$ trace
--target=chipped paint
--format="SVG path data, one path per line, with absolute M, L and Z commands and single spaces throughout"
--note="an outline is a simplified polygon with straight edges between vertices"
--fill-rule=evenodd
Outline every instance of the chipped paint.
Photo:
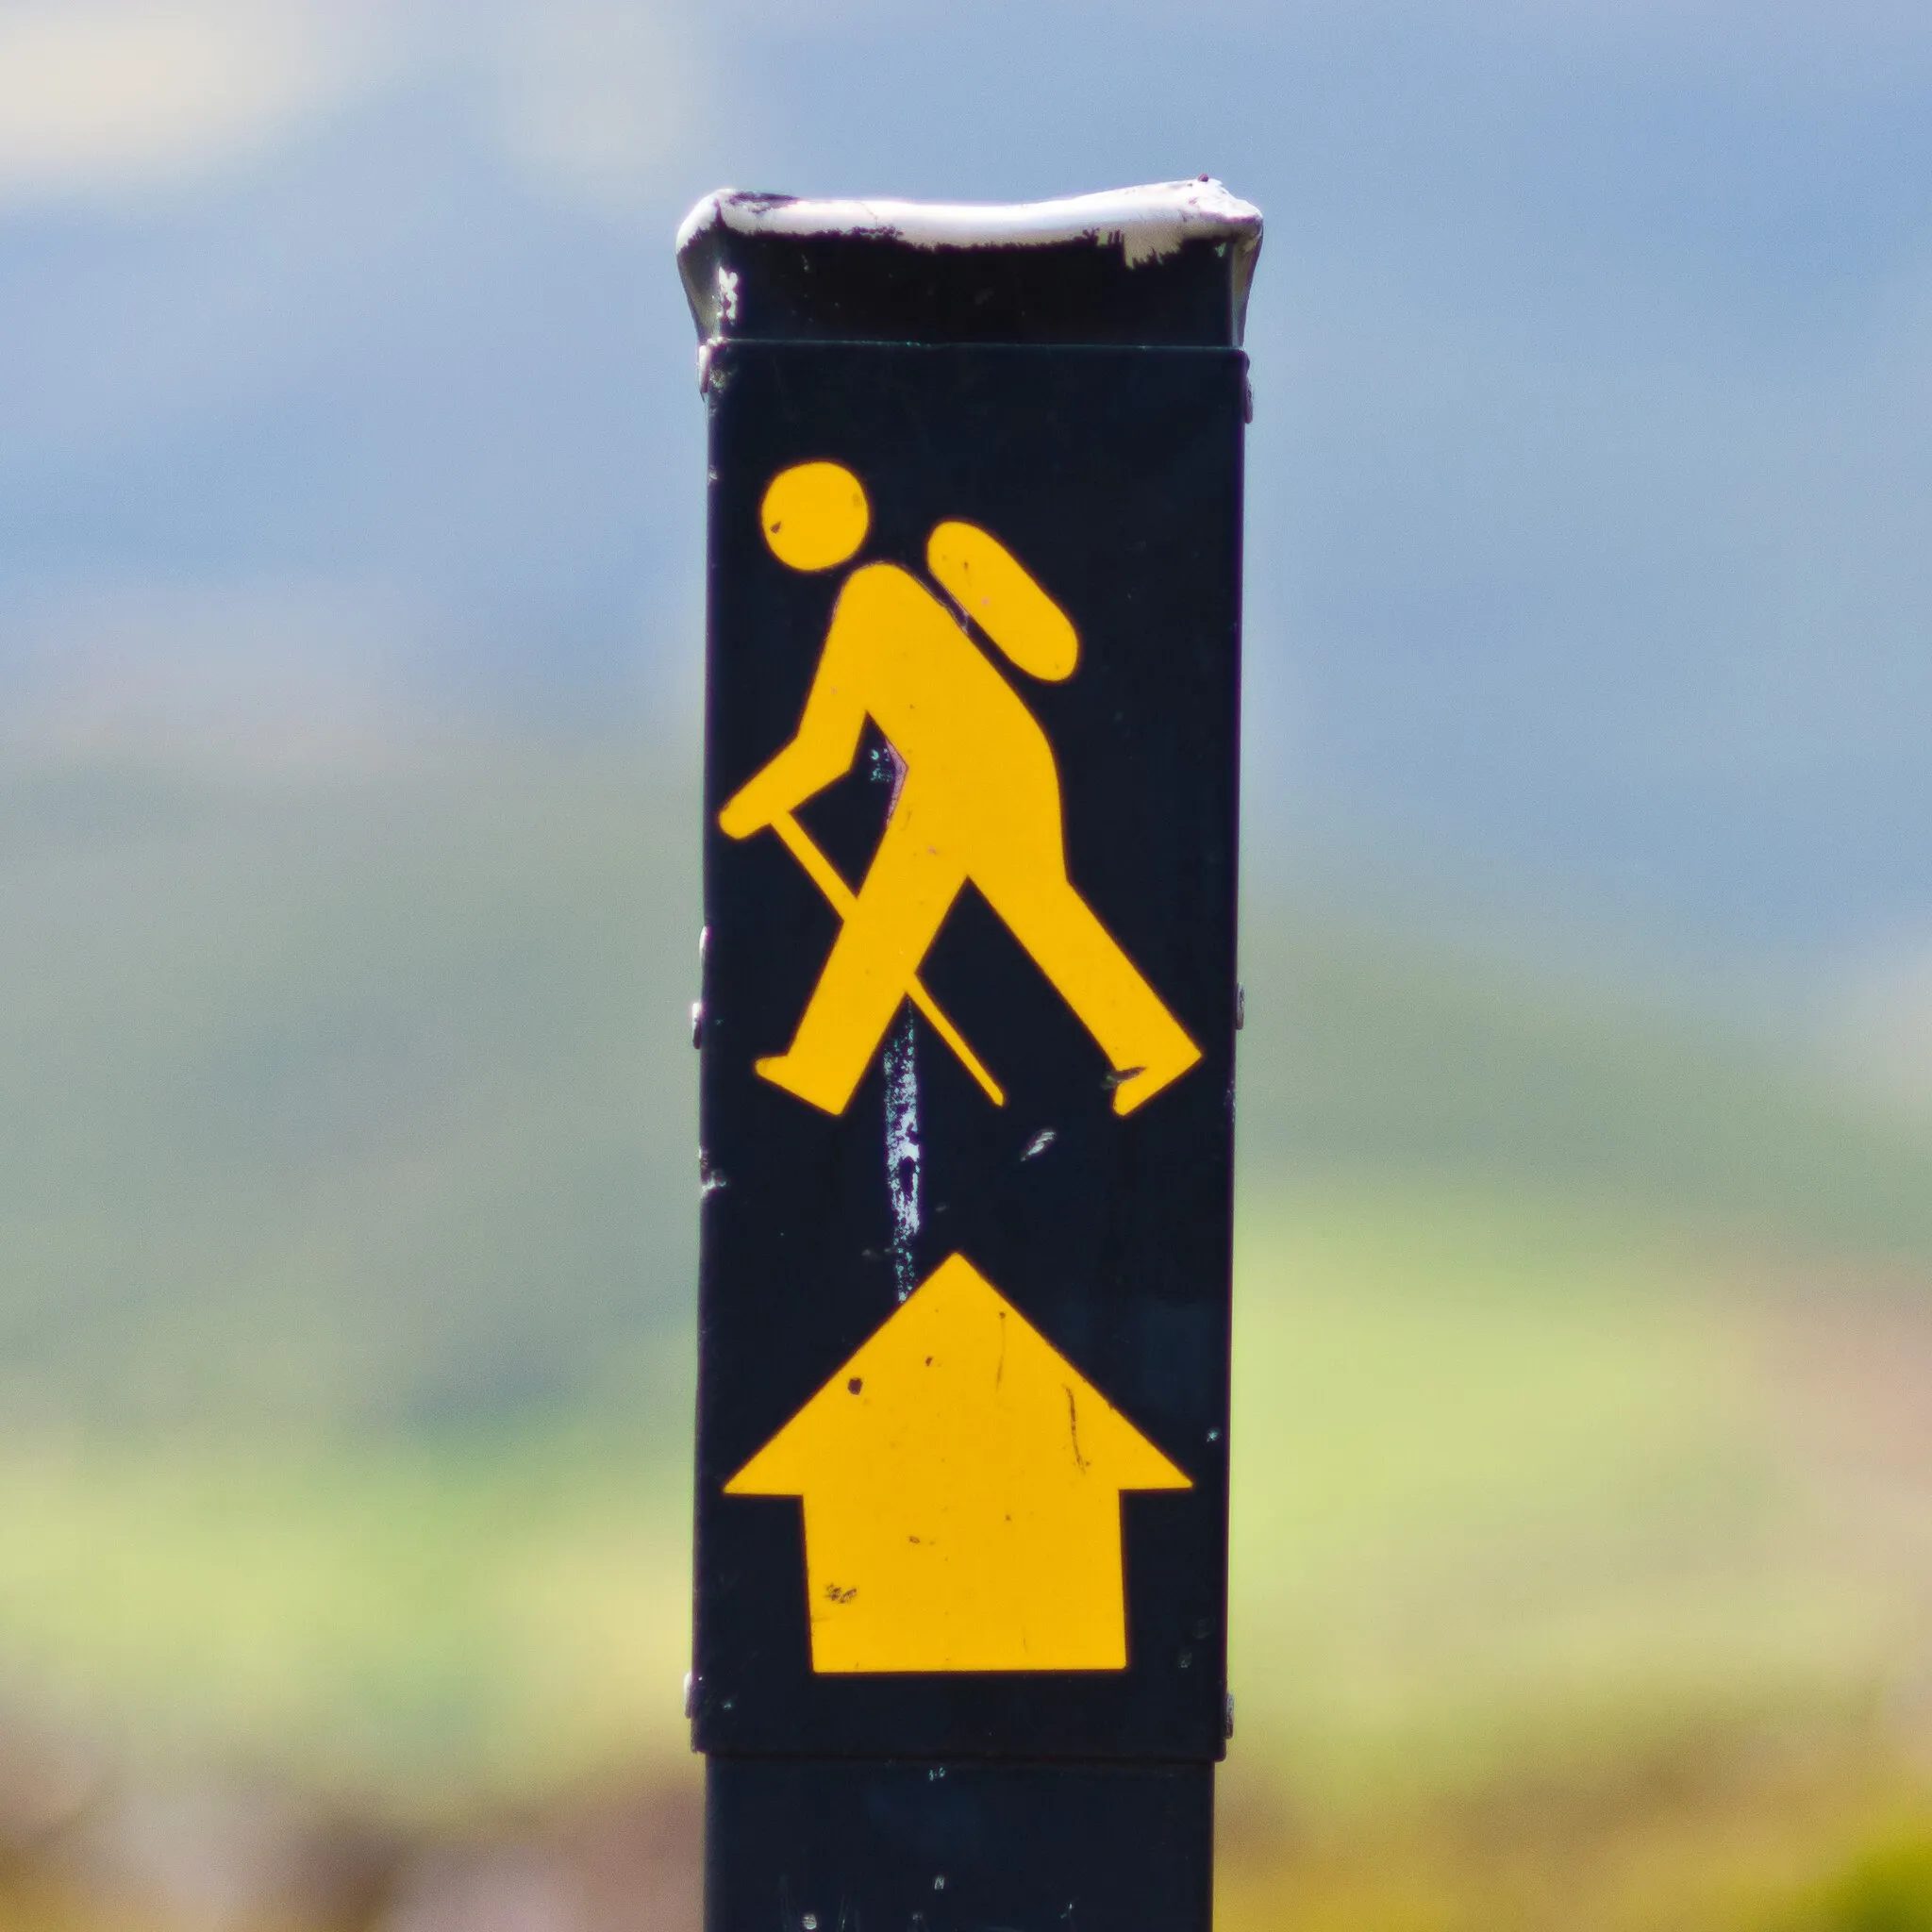
M 889 741 L 882 741 L 874 750 L 871 775 L 873 782 L 890 787 L 886 815 L 888 820 L 897 808 L 908 769 L 905 760 Z
M 905 1009 L 888 1040 L 883 1058 L 885 1080 L 885 1171 L 892 1222 L 891 1251 L 897 1300 L 905 1303 L 918 1280 L 915 1242 L 921 1224 L 920 1181 L 922 1158 L 916 1059 L 915 1016 Z

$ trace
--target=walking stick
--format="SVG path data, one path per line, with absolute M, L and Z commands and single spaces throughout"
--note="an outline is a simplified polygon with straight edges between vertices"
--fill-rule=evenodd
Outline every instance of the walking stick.
M 790 812 L 780 812 L 771 822 L 774 829 L 842 921 L 850 917 L 858 900 L 845 881 Z M 907 991 L 918 1011 L 924 1016 L 996 1107 L 1004 1105 L 1004 1092 L 950 1020 L 932 997 L 915 972 L 908 978 Z

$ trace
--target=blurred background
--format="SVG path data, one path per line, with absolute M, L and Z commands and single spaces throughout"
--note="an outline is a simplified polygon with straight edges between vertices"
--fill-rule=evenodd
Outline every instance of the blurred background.
M 683 1932 L 695 1924 L 696 1771 L 683 1736 L 695 1188 L 693 1055 L 703 420 L 671 231 L 708 188 L 1015 199 L 1213 172 L 1268 216 L 1254 305 L 1233 1667 L 1241 1724 L 1224 1781 L 1221 1915 L 1226 1929 L 1932 1927 L 1932 15 L 1907 0 L 1210 0 L 895 7 L 860 0 L 0 0 L 0 1927 L 6 1932 Z

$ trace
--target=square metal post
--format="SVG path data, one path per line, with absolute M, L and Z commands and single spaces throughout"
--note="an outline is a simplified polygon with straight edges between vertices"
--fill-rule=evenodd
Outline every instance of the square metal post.
M 708 1932 L 1013 1929 L 1208 1932 L 1213 1768 L 1224 1752 L 1242 444 L 1248 394 L 1240 327 L 1260 233 L 1256 212 L 1207 180 L 1013 209 L 709 196 L 679 236 L 710 425 L 694 1746 L 708 1755 Z

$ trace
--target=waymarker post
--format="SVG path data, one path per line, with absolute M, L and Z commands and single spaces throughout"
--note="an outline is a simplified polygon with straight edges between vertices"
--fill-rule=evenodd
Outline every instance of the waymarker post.
M 1209 1932 L 1213 1774 L 1229 1729 L 1224 1661 L 1242 446 L 1248 391 L 1241 333 L 1260 218 L 1207 178 L 1016 208 L 708 196 L 679 233 L 709 424 L 700 1332 L 693 1744 L 708 1756 L 707 1927 L 720 1932 Z

